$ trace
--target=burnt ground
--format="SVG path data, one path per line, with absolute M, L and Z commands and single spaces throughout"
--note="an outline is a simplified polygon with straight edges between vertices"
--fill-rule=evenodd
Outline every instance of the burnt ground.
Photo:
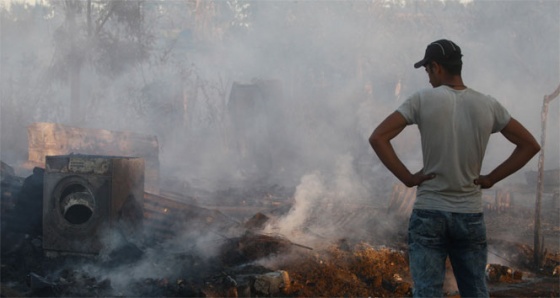
M 491 263 L 503 264 L 522 272 L 523 278 L 519 280 L 507 278 L 489 282 L 492 297 L 560 297 L 560 278 L 559 274 L 560 256 L 560 214 L 558 208 L 543 208 L 541 221 L 544 248 L 541 266 L 535 266 L 533 249 L 534 245 L 534 209 L 518 207 L 501 212 L 486 212 L 487 231 L 489 240 L 489 259 Z
M 293 192 L 277 186 L 260 188 L 258 192 L 239 191 L 234 195 L 244 197 L 242 209 L 234 197 L 229 204 L 215 208 L 230 211 L 235 220 L 227 222 L 228 230 L 223 229 L 226 216 L 217 223 L 203 225 L 193 219 L 192 210 L 203 211 L 186 207 L 180 212 L 190 212 L 188 218 L 182 217 L 183 224 L 173 229 L 198 229 L 196 235 L 181 236 L 152 243 L 127 242 L 97 257 L 71 256 L 46 257 L 42 247 L 41 229 L 21 222 L 33 222 L 29 217 L 19 221 L 16 229 L 13 221 L 17 203 L 5 190 L 17 192 L 15 185 L 23 185 L 23 178 L 3 186 L 1 282 L 0 297 L 103 297 L 111 296 L 134 297 L 259 297 L 410 297 L 412 284 L 409 273 L 406 249 L 406 218 L 378 208 L 355 207 L 348 209 L 339 209 L 328 206 L 315 212 L 329 217 L 340 230 L 328 238 L 318 229 L 323 223 L 300 230 L 289 239 L 263 229 L 267 224 L 288 212 L 293 201 L 290 196 Z M 487 210 L 486 215 L 489 244 L 489 265 L 488 275 L 491 297 L 560 297 L 560 281 L 557 270 L 560 263 L 560 226 L 558 210 L 550 209 L 544 211 L 542 221 L 545 248 L 542 265 L 536 267 L 533 260 L 533 210 L 518 206 L 500 211 Z M 213 234 L 220 234 L 210 240 L 213 252 L 207 256 L 204 250 L 196 249 L 193 240 Z M 445 283 L 446 297 L 459 297 L 451 273 Z M 232 197 L 232 189 L 215 195 Z M 209 223 L 206 212 L 201 222 Z
M 227 239 L 216 259 L 204 259 L 188 252 L 175 254 L 171 260 L 184 264 L 177 271 L 160 277 L 134 280 L 128 284 L 129 292 L 115 291 L 118 287 L 112 283 L 112 279 L 83 269 L 98 261 L 78 258 L 47 259 L 42 254 L 39 241 L 31 238 L 21 239 L 16 252 L 3 252 L 2 265 L 2 297 L 23 297 L 48 296 L 71 297 L 112 296 L 176 297 L 218 297 L 255 296 L 310 297 L 411 297 L 411 282 L 408 270 L 406 248 L 398 239 L 387 245 L 374 245 L 364 242 L 354 242 L 344 239 L 312 249 L 277 236 L 269 236 L 256 233 L 247 233 L 239 237 Z M 501 269 L 500 275 L 489 282 L 492 297 L 558 297 L 560 292 L 558 276 L 553 276 L 554 266 L 558 265 L 558 254 L 549 253 L 544 266 L 538 270 L 532 269 L 532 250 L 528 244 L 490 238 L 491 252 L 500 255 L 494 264 Z M 286 271 L 289 281 L 275 289 L 263 290 L 254 285 L 259 276 Z M 509 226 L 509 221 L 518 219 L 502 213 L 489 223 L 489 230 Z M 115 261 L 123 264 L 112 265 L 107 261 L 101 266 L 106 270 L 116 270 L 131 263 L 122 261 L 123 254 L 130 254 L 130 248 L 116 253 Z M 459 297 L 451 278 L 446 281 L 447 297 Z M 515 277 L 516 271 L 522 277 Z

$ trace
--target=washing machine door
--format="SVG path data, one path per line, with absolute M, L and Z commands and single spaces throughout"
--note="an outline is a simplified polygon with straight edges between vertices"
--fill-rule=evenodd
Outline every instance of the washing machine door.
M 45 178 L 45 184 L 43 218 L 44 229 L 43 234 L 43 243 L 44 249 L 64 252 L 97 253 L 101 248 L 101 243 L 99 238 L 105 223 L 109 208 L 111 181 L 108 177 L 99 175 L 80 175 L 69 173 L 50 173 Z

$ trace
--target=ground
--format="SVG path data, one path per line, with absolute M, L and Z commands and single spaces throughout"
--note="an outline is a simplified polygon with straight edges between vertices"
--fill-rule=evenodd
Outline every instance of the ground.
M 204 258 L 188 250 L 174 251 L 172 246 L 159 250 L 150 266 L 162 272 L 154 278 L 131 279 L 124 288 L 120 288 L 114 276 L 115 271 L 127 275 L 126 269 L 155 249 L 126 245 L 109 255 L 109 260 L 73 258 L 46 258 L 42 249 L 41 234 L 29 229 L 24 232 L 8 230 L 3 223 L 2 230 L 1 288 L 0 297 L 25 297 L 48 296 L 64 297 L 119 296 L 170 297 L 280 296 L 287 297 L 410 297 L 412 286 L 408 265 L 406 246 L 406 216 L 390 213 L 385 209 L 352 206 L 344 212 L 330 204 L 323 209 L 318 208 L 318 213 L 331 219 L 343 231 L 335 237 L 325 238 L 311 228 L 300 230 L 301 234 L 312 234 L 321 241 L 309 244 L 266 233 L 261 228 L 273 217 L 289 211 L 292 200 L 288 200 L 281 213 L 269 211 L 268 216 L 260 213 L 247 220 L 238 219 L 242 233 L 234 237 L 225 237 L 217 257 Z M 560 297 L 560 281 L 558 273 L 560 262 L 560 223 L 558 209 L 548 208 L 543 211 L 542 219 L 544 247 L 541 264 L 536 266 L 533 258 L 534 210 L 521 206 L 510 206 L 499 210 L 491 208 L 485 211 L 489 248 L 489 268 L 488 275 L 491 297 Z M 203 208 L 185 207 L 172 209 L 180 214 L 181 225 L 173 225 L 174 229 L 201 229 L 201 225 L 188 221 L 198 215 L 207 223 L 210 218 L 217 224 L 212 227 L 223 227 L 217 223 L 227 218 Z M 457 289 L 450 269 L 445 285 L 446 297 L 458 297 Z M 93 266 L 103 267 L 103 271 L 85 270 Z M 281 205 L 283 196 L 272 197 Z M 260 205 L 267 200 L 256 198 Z

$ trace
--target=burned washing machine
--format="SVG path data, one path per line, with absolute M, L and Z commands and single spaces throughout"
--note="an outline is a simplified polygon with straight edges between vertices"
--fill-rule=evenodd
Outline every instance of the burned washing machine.
M 104 245 L 103 241 L 104 233 L 113 229 L 118 229 L 120 233 L 132 235 L 138 232 L 142 226 L 143 212 L 144 180 L 144 162 L 143 158 L 84 155 L 73 155 L 47 156 L 45 166 L 43 204 L 43 247 L 47 255 L 54 255 L 62 253 L 87 255 L 98 254 Z

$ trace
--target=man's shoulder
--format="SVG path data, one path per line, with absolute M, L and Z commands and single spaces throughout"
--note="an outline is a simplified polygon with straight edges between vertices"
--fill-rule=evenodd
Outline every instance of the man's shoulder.
M 437 88 L 423 88 L 418 90 L 413 94 L 421 95 L 425 95 L 434 94 L 440 92 L 441 92 L 440 87 L 435 87 Z
M 412 96 L 424 97 L 428 97 L 441 96 L 449 95 L 448 91 L 448 87 L 444 86 L 437 86 L 439 87 L 431 88 L 423 88 L 416 91 Z
M 435 90 L 438 88 L 422 88 L 424 89 L 420 89 L 411 94 L 407 99 L 408 101 L 413 100 L 418 100 L 424 98 L 426 98 L 435 97 L 433 96 L 439 92 Z
M 485 98 L 494 99 L 491 95 L 484 93 L 481 92 L 475 89 L 469 87 L 465 90 L 472 96 L 477 96 L 475 97 Z
M 406 101 L 421 103 L 436 102 L 440 103 L 442 99 L 450 99 L 457 98 L 455 92 L 450 92 L 450 88 L 446 86 L 441 86 L 433 88 L 426 88 L 420 89 L 415 92 L 408 97 Z M 462 93 L 461 97 L 481 103 L 485 102 L 488 104 L 493 105 L 500 102 L 496 98 L 491 95 L 483 93 L 477 90 L 470 88 L 465 89 L 459 91 Z
M 466 90 L 468 91 L 467 96 L 470 100 L 474 100 L 479 103 L 485 103 L 491 106 L 500 105 L 502 105 L 500 103 L 494 96 L 480 92 L 476 90 L 470 88 Z

